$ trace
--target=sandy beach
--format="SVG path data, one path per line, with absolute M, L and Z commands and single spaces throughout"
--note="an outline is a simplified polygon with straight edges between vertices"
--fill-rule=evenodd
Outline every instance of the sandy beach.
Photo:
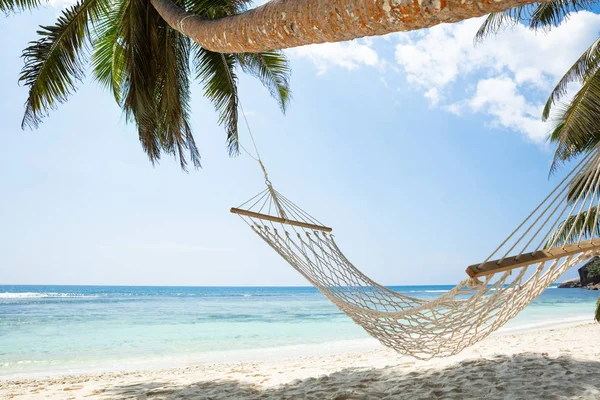
M 255 361 L 207 363 L 180 368 L 159 369 L 6 380 L 0 381 L 0 398 L 9 399 L 274 399 L 429 399 L 600 399 L 600 326 L 589 322 L 572 325 L 521 332 L 494 335 L 457 356 L 429 361 L 418 361 L 400 356 L 373 341 L 363 344 L 362 349 L 347 353 L 332 350 L 329 354 L 297 355 L 291 356 L 266 354 Z

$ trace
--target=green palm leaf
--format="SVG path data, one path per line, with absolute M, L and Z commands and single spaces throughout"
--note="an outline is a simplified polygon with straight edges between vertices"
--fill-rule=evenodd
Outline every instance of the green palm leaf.
M 122 13 L 113 16 L 121 21 L 120 25 L 121 29 L 116 32 L 106 29 L 100 37 L 102 48 L 97 53 L 96 63 L 98 79 L 113 90 L 116 99 L 121 102 L 128 119 L 135 121 L 142 146 L 153 163 L 159 161 L 162 151 L 179 159 L 182 169 L 187 170 L 187 152 L 194 167 L 200 167 L 200 158 L 189 123 L 190 75 L 189 63 L 190 47 L 189 39 L 167 25 L 146 0 L 130 0 Z
M 114 0 L 107 12 L 103 13 L 95 25 L 93 44 L 94 49 L 91 60 L 93 72 L 96 79 L 100 82 L 102 86 L 111 90 L 118 104 L 121 105 L 121 97 L 125 76 L 124 72 L 125 60 L 125 49 L 120 38 L 123 19 L 128 6 L 128 1 L 122 1 Z
M 189 12 L 212 19 L 220 18 L 241 13 L 247 10 L 250 4 L 252 4 L 252 0 L 188 0 L 186 3 Z
M 486 18 L 478 30 L 475 36 L 475 42 L 482 42 L 487 37 L 496 34 L 502 30 L 515 24 L 527 18 L 525 17 L 531 14 L 530 8 L 537 6 L 535 4 L 513 8 L 502 12 L 490 13 Z
M 560 107 L 554 122 L 554 127 L 550 135 L 550 141 L 558 144 L 551 169 L 551 174 L 560 165 L 593 148 L 600 140 L 598 133 L 598 122 L 600 118 L 600 70 L 596 70 L 590 76 L 586 78 L 581 89 L 576 94 L 569 104 Z
M 156 163 L 164 152 L 179 159 L 182 169 L 186 170 L 188 160 L 196 167 L 200 167 L 200 158 L 189 123 L 190 105 L 190 56 L 194 61 L 196 77 L 202 82 L 205 94 L 219 112 L 219 123 L 226 127 L 228 152 L 233 155 L 238 154 L 238 101 L 236 65 L 240 65 L 243 71 L 258 78 L 269 90 L 284 112 L 291 99 L 289 84 L 290 67 L 284 54 L 275 51 L 258 54 L 223 55 L 202 49 L 165 22 L 148 0 L 80 0 L 75 5 L 64 10 L 54 25 L 41 27 L 39 40 L 31 43 L 24 51 L 25 64 L 20 79 L 29 89 L 22 126 L 37 127 L 44 116 L 75 92 L 77 83 L 83 79 L 90 46 L 92 74 L 103 88 L 109 89 L 124 113 L 127 121 L 135 123 L 142 147 L 152 163 Z M 220 18 L 240 13 L 248 9 L 251 0 L 174 0 L 178 6 L 205 18 Z M 7 13 L 37 6 L 48 0 L 0 0 L 0 10 Z
M 0 0 L 0 12 L 9 13 L 15 12 L 23 10 L 29 10 L 34 9 L 38 7 L 43 4 L 47 4 L 48 0 Z
M 196 67 L 197 77 L 203 84 L 205 96 L 212 102 L 219 115 L 218 121 L 220 125 L 224 125 L 227 133 L 227 145 L 230 155 L 237 155 L 239 151 L 238 120 L 238 106 L 237 77 L 234 70 L 236 61 L 236 57 L 230 54 L 224 54 L 208 51 L 196 45 L 194 47 L 194 60 Z
M 140 143 L 153 164 L 160 159 L 161 151 L 161 139 L 156 131 L 158 120 L 157 110 L 155 102 L 155 92 L 157 76 L 155 57 L 160 51 L 158 44 L 158 35 L 156 23 L 159 19 L 157 14 L 148 2 L 144 0 L 126 0 L 128 3 L 123 14 L 120 39 L 125 55 L 123 59 L 122 104 L 127 120 L 136 122 Z
M 76 90 L 75 83 L 83 78 L 84 74 L 85 51 L 85 44 L 89 36 L 88 26 L 90 19 L 95 18 L 103 9 L 105 0 L 83 0 L 64 10 L 54 26 L 42 26 L 38 34 L 42 36 L 39 40 L 33 42 L 24 50 L 23 54 L 25 65 L 21 73 L 20 81 L 29 87 L 29 94 L 22 126 L 37 127 L 43 117 L 60 103 L 66 101 L 69 95 Z
M 568 84 L 581 81 L 588 77 L 600 67 L 600 38 L 595 40 L 593 44 L 584 52 L 561 79 L 556 86 L 549 97 L 544 108 L 542 117 L 545 122 L 548 119 L 552 106 L 562 98 L 567 92 Z
M 589 240 L 592 236 L 596 237 L 600 237 L 600 225 L 597 220 L 598 207 L 594 206 L 588 210 L 582 212 L 576 215 L 571 216 L 561 223 L 546 243 L 546 248 L 560 246 L 576 242 L 580 240 L 580 232 L 584 231 L 581 240 Z M 570 235 L 571 229 L 573 229 Z
M 555 0 L 548 2 L 542 2 L 537 5 L 531 14 L 529 26 L 533 29 L 548 28 L 553 26 L 557 26 L 568 17 L 571 13 L 583 10 L 590 10 L 598 2 L 594 0 Z
M 158 75 L 156 91 L 158 122 L 158 131 L 163 149 L 179 158 L 182 169 L 186 170 L 186 161 L 185 150 L 189 152 L 190 159 L 195 167 L 200 167 L 200 157 L 188 122 L 189 118 L 190 85 L 189 78 L 189 66 L 190 40 L 161 21 L 159 25 L 159 37 L 158 44 L 161 51 L 156 57 Z
M 288 60 L 282 52 L 278 51 L 272 51 L 260 53 L 245 53 L 237 54 L 236 57 L 243 71 L 256 77 L 268 88 L 272 96 L 277 100 L 282 111 L 285 112 L 288 105 L 291 100 L 291 91 L 289 83 L 289 77 L 291 73 Z
M 488 36 L 496 33 L 519 22 L 523 22 L 528 25 L 531 29 L 548 29 L 554 26 L 557 26 L 569 16 L 572 12 L 576 12 L 582 10 L 590 10 L 597 1 L 595 0 L 553 0 L 553 1 L 534 3 L 514 8 L 501 12 L 489 14 L 484 22 L 476 33 L 475 40 L 480 41 Z

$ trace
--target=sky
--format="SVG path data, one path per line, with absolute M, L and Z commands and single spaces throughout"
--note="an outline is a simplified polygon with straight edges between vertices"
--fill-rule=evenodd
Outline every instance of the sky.
M 532 32 L 519 25 L 474 46 L 473 37 L 481 22 L 480 18 L 412 33 L 401 33 L 340 43 L 307 46 L 286 51 L 291 61 L 293 102 L 284 116 L 266 90 L 253 77 L 240 78 L 240 97 L 274 187 L 335 231 L 336 241 L 350 260 L 367 275 L 385 285 L 452 284 L 464 279 L 466 266 L 482 261 L 558 183 L 558 177 L 547 178 L 553 149 L 545 139 L 550 126 L 540 121 L 541 107 L 553 85 L 600 32 L 600 15 L 582 11 L 548 33 Z M 265 188 L 259 166 L 249 156 L 228 157 L 224 133 L 211 104 L 202 97 L 202 83 L 194 82 L 191 124 L 202 156 L 202 169 L 182 173 L 176 160 L 167 157 L 153 167 L 142 150 L 134 127 L 128 124 L 110 95 L 90 78 L 35 131 L 20 129 L 27 89 L 18 85 L 22 50 L 35 36 L 37 25 L 52 23 L 64 2 L 56 2 L 44 9 L 0 20 L 0 87 L 3 92 L 0 103 L 0 284 L 205 285 L 306 285 L 305 281 L 230 211 Z M 242 127 L 241 142 L 250 147 L 249 135 Z

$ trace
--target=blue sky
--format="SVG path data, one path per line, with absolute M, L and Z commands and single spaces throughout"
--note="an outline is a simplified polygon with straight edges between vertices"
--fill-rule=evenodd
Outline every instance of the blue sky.
M 438 27 L 421 32 L 290 50 L 294 101 L 284 117 L 263 87 L 251 78 L 241 78 L 241 99 L 275 188 L 333 229 L 339 245 L 358 268 L 384 284 L 449 284 L 464 279 L 464 268 L 485 258 L 558 181 L 546 179 L 553 151 L 543 140 L 548 127 L 538 120 L 540 108 L 553 83 L 599 34 L 600 16 L 581 12 L 547 35 L 532 33 L 519 26 L 474 48 L 472 38 L 480 21 Z M 35 37 L 36 26 L 50 23 L 59 11 L 51 6 L 43 11 L 0 20 L 0 40 L 3 58 L 0 68 L 2 146 L 0 152 L 0 284 L 242 285 L 301 285 L 306 283 L 228 210 L 264 189 L 260 168 L 248 157 L 228 158 L 225 146 L 225 134 L 197 82 L 193 90 L 192 121 L 204 168 L 182 173 L 176 161 L 166 158 L 154 168 L 141 150 L 134 127 L 128 126 L 111 96 L 90 79 L 34 132 L 19 129 L 27 90 L 18 85 L 22 49 Z M 244 143 L 249 147 L 248 135 L 242 130 Z

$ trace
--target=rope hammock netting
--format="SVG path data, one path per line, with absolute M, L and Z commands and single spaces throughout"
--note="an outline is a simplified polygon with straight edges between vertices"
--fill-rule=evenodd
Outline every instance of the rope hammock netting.
M 259 163 L 265 178 L 266 189 L 230 212 L 237 215 L 287 262 L 356 323 L 384 345 L 400 353 L 424 360 L 454 355 L 483 339 L 514 317 L 570 268 L 600 254 L 600 232 L 598 228 L 600 187 L 600 144 L 577 164 L 554 189 L 505 240 L 481 263 L 469 266 L 466 270 L 468 277 L 446 293 L 434 300 L 419 299 L 390 290 L 367 277 L 348 260 L 336 244 L 331 228 L 324 225 L 275 189 L 269 179 L 256 144 L 242 105 L 238 102 L 255 151 L 256 158 L 240 144 L 241 149 Z M 222 53 L 221 54 L 230 82 L 235 83 Z
M 600 173 L 600 146 L 583 159 L 508 237 L 482 262 L 467 268 L 468 277 L 446 293 L 434 300 L 423 300 L 392 291 L 368 278 L 347 259 L 337 245 L 332 231 L 272 187 L 261 160 L 257 159 L 265 175 L 267 188 L 231 212 L 237 214 L 268 244 L 286 261 L 356 323 L 383 344 L 401 353 L 421 359 L 453 355 L 483 339 L 515 316 L 568 269 L 600 253 L 597 204 L 599 199 Z

